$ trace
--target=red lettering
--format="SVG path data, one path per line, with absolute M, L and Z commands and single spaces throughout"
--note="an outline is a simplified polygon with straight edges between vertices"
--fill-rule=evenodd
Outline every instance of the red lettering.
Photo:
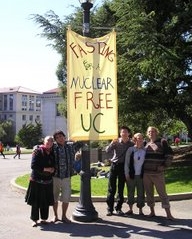
M 86 108 L 89 109 L 89 107 L 94 107 L 96 109 L 100 109 L 104 108 L 109 109 L 113 108 L 113 106 L 109 104 L 112 103 L 112 100 L 108 98 L 111 96 L 111 93 L 103 94 L 105 93 L 99 93 L 97 99 L 97 103 L 95 99 L 94 101 L 94 94 L 91 92 L 87 92 L 86 95 Z
M 82 92 L 75 92 L 74 95 L 74 99 L 75 103 L 74 101 L 75 106 L 75 110 L 77 107 L 77 99 L 83 98 L 82 97 Z
M 113 62 L 115 55 L 116 54 L 112 51 L 114 50 L 109 48 L 111 47 L 106 44 L 108 43 L 103 42 L 99 42 L 93 43 L 89 42 L 85 42 L 83 46 L 78 44 L 76 45 L 73 41 L 69 46 L 77 58 L 81 57 L 82 58 L 84 57 L 82 56 L 89 54 L 95 54 L 93 53 L 97 51 L 97 54 L 101 55 L 108 59 L 111 62 Z
M 111 93 L 106 93 L 105 97 L 106 101 L 106 109 L 110 109 L 114 107 L 113 106 L 109 106 L 109 103 L 113 102 L 111 101 L 113 100 L 108 99 L 108 96 L 111 96 Z

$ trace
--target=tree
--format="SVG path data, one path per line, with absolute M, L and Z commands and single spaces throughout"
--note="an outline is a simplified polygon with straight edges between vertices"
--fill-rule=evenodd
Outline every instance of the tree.
M 21 145 L 27 148 L 31 148 L 35 145 L 40 143 L 42 140 L 42 125 L 40 123 L 36 122 L 36 125 L 31 124 L 33 123 L 27 124 L 25 124 L 21 130 L 18 133 L 15 138 L 15 141 Z
M 9 143 L 9 144 L 13 142 L 14 140 L 14 136 L 13 125 L 12 121 L 8 120 L 6 121 L 2 121 L 0 124 L 0 139 L 5 143 Z
M 180 120 L 187 126 L 190 137 L 192 136 L 192 98 L 190 97 L 192 86 L 192 71 L 191 67 L 192 59 L 192 42 L 191 33 L 192 19 L 192 1 L 166 0 L 149 1 L 145 0 L 125 1 L 116 0 L 111 2 L 111 8 L 114 9 L 117 20 L 116 27 L 120 29 L 117 43 L 119 51 L 118 69 L 118 73 L 120 96 L 120 114 L 126 114 L 129 110 L 133 115 L 137 112 L 145 112 L 145 115 L 151 113 L 156 114 L 159 112 L 165 111 L 170 119 L 175 119 Z
M 127 124 L 132 126 L 135 131 L 144 131 L 149 124 L 164 128 L 168 119 L 173 121 L 176 120 L 182 121 L 186 126 L 190 137 L 192 137 L 192 99 L 191 95 L 192 85 L 192 37 L 191 33 L 192 19 L 192 2 L 188 0 L 158 0 L 154 1 L 150 0 L 113 0 L 109 1 L 105 1 L 101 7 L 94 9 L 91 13 L 91 27 L 92 25 L 91 37 L 101 36 L 107 33 L 115 27 L 117 31 L 118 68 L 119 124 Z M 82 17 L 82 9 L 76 8 L 76 12 L 72 15 L 66 17 L 64 21 L 60 21 L 57 15 L 52 12 L 43 17 L 39 15 L 34 15 L 33 17 L 43 30 L 42 36 L 53 42 L 53 46 L 62 56 L 62 60 L 59 65 L 57 74 L 65 89 L 66 79 L 66 30 L 69 23 L 74 31 L 81 33 Z

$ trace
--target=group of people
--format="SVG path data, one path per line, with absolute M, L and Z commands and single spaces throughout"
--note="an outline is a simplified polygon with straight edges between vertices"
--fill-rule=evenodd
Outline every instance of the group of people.
M 154 127 L 148 127 L 147 132 L 148 141 L 144 144 L 144 136 L 140 133 L 136 133 L 132 138 L 130 129 L 124 125 L 120 130 L 120 137 L 112 141 L 106 148 L 106 152 L 113 152 L 110 169 L 108 182 L 107 203 L 107 216 L 112 216 L 115 210 L 118 215 L 129 215 L 133 214 L 133 206 L 135 202 L 139 210 L 139 215 L 143 215 L 143 208 L 145 205 L 145 194 L 147 204 L 150 209 L 149 217 L 155 216 L 154 186 L 159 195 L 162 205 L 165 210 L 167 218 L 173 220 L 174 218 L 171 213 L 169 200 L 166 192 L 164 171 L 171 163 L 173 153 L 171 148 L 165 139 L 158 137 L 158 129 Z M 25 198 L 26 203 L 31 206 L 31 218 L 33 227 L 37 226 L 39 222 L 44 224 L 48 223 L 49 211 L 49 207 L 52 206 L 54 215 L 52 222 L 56 222 L 60 220 L 66 223 L 71 223 L 67 216 L 67 211 L 71 195 L 71 177 L 73 173 L 75 154 L 79 157 L 79 148 L 75 146 L 75 143 L 67 143 L 65 134 L 60 130 L 54 133 L 53 136 L 46 136 L 42 145 L 35 148 L 32 154 L 31 167 L 32 170 L 28 187 Z M 127 203 L 130 209 L 125 213 L 121 210 L 124 202 L 124 188 L 126 183 L 128 191 Z M 58 210 L 59 200 L 61 203 L 61 217 L 59 217 Z M 116 190 L 117 193 L 116 206 L 115 201 Z M 135 190 L 138 196 L 135 199 Z
M 157 128 L 152 126 L 148 127 L 146 135 L 148 139 L 145 143 L 144 136 L 140 133 L 136 133 L 131 138 L 131 131 L 128 127 L 124 126 L 120 130 L 120 137 L 112 141 L 106 148 L 106 152 L 113 152 L 113 156 L 111 162 L 108 185 L 107 204 L 107 216 L 112 216 L 115 209 L 117 215 L 129 215 L 133 214 L 133 206 L 135 203 L 139 210 L 139 215 L 143 215 L 143 208 L 145 205 L 145 195 L 147 204 L 150 209 L 150 213 L 146 216 L 151 217 L 155 216 L 155 207 L 154 188 L 155 188 L 160 198 L 162 204 L 162 208 L 164 208 L 166 213 L 167 219 L 174 220 L 170 210 L 170 205 L 168 196 L 166 192 L 165 178 L 164 174 L 165 168 L 170 165 L 173 157 L 173 151 L 165 139 L 159 137 L 159 132 Z M 126 183 L 128 195 L 127 202 L 129 207 L 128 211 L 124 213 L 122 210 L 122 205 L 124 201 L 124 189 Z M 115 204 L 115 200 L 116 190 L 117 194 L 116 205 Z M 137 197 L 135 197 L 135 192 L 137 193 Z
M 53 136 L 45 136 L 43 144 L 35 148 L 32 154 L 31 169 L 32 169 L 28 188 L 26 193 L 25 200 L 27 204 L 31 206 L 31 215 L 30 217 L 33 222 L 31 226 L 36 227 L 40 221 L 40 223 L 47 224 L 49 215 L 49 207 L 53 206 L 54 217 L 52 221 L 53 223 L 60 220 L 66 223 L 72 222 L 67 217 L 67 211 L 71 195 L 71 177 L 73 173 L 73 163 L 76 149 L 75 144 L 67 144 L 66 137 L 63 131 L 59 130 L 54 133 Z M 58 202 L 61 201 L 61 217 L 59 220 L 58 209 Z
M 10 150 L 10 146 L 8 145 L 7 145 L 5 149 L 4 147 L 4 146 L 2 142 L 0 140 L 0 153 L 3 157 L 5 160 L 5 156 L 4 151 L 6 149 L 8 152 Z M 12 157 L 15 158 L 18 156 L 19 160 L 20 159 L 21 151 L 20 145 L 18 143 L 16 146 L 16 151 L 14 156 Z

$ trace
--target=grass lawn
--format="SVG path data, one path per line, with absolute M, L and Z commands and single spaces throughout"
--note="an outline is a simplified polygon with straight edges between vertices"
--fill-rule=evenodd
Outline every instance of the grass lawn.
M 190 192 L 192 191 L 192 175 L 191 177 L 192 166 L 185 166 L 183 167 L 177 167 L 173 168 L 173 167 L 169 168 L 166 172 L 166 182 L 167 192 L 168 194 L 172 194 Z M 94 196 L 106 196 L 107 192 L 107 188 L 108 180 L 107 178 L 92 178 L 91 181 L 91 195 Z M 72 177 L 72 195 L 79 195 L 80 191 L 80 185 L 81 177 L 78 175 L 76 175 Z M 16 181 L 17 184 L 26 188 L 27 188 L 29 180 L 29 174 L 27 174 L 17 178 Z M 125 190 L 125 196 L 127 193 L 125 188 Z M 107 168 L 104 169 L 107 170 Z

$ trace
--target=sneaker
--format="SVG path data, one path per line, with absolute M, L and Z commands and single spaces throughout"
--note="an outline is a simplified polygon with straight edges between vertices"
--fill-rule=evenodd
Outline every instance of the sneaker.
M 120 210 L 116 210 L 116 214 L 119 216 L 123 216 L 125 214 Z
M 108 211 L 106 215 L 107 216 L 112 216 L 114 214 L 110 211 Z

